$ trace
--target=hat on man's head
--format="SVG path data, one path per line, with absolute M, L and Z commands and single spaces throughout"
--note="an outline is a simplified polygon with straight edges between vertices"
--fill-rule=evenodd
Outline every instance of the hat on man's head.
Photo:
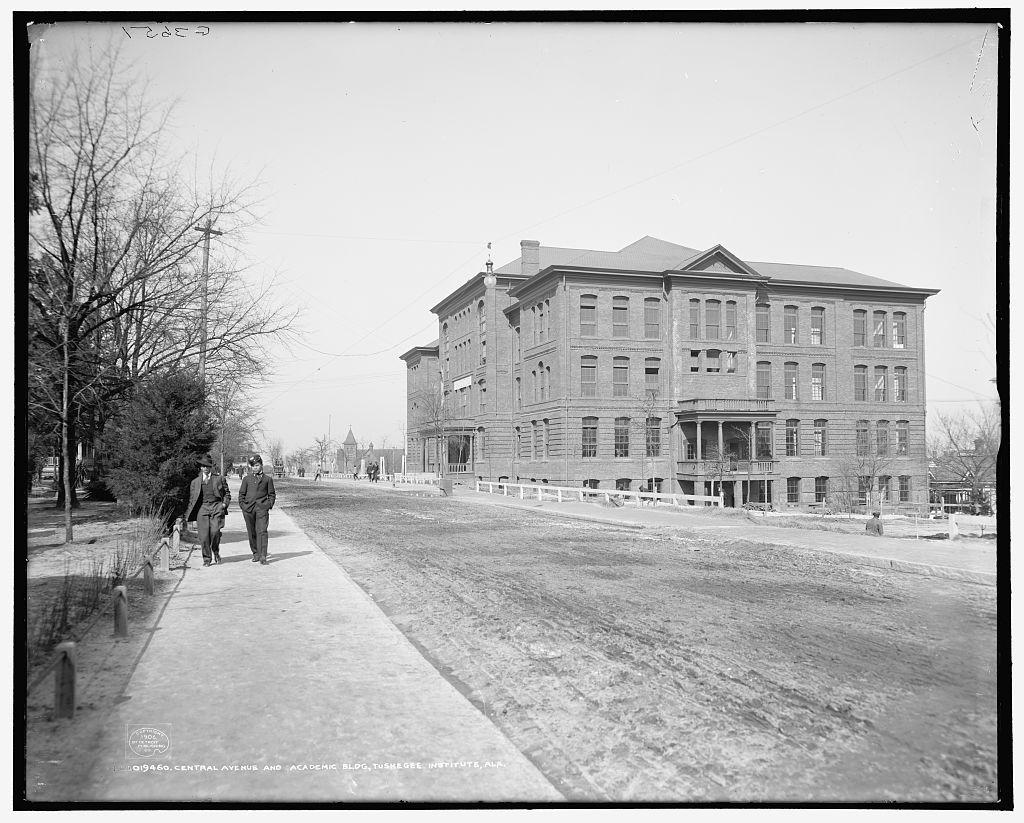
M 197 465 L 204 467 L 208 467 L 212 468 L 214 464 L 212 458 L 207 454 L 200 458 Z
M 251 457 L 248 462 L 250 466 L 257 464 L 261 464 L 261 466 L 263 462 L 260 455 L 256 454 Z
M 878 511 L 874 511 L 873 510 L 872 515 L 876 517 L 880 517 L 880 512 Z

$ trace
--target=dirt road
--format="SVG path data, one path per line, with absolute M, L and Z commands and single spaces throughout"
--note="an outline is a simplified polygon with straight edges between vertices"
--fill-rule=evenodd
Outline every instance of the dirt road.
M 810 557 L 763 544 L 657 534 L 389 490 L 281 480 L 278 498 L 302 528 L 369 593 L 444 675 L 489 716 L 569 799 L 597 801 L 996 801 L 995 590 L 991 587 L 872 569 L 832 556 Z

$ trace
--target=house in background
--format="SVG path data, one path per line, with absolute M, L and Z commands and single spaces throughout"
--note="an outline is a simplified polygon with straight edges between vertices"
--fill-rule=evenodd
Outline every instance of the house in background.
M 908 287 L 842 268 L 744 261 L 721 245 L 700 251 L 647 236 L 615 252 L 543 246 L 524 239 L 519 259 L 475 275 L 431 309 L 438 317 L 438 341 L 406 351 L 409 470 L 433 471 L 443 454 L 445 472 L 457 478 L 724 495 L 728 505 L 761 500 L 780 506 L 825 502 L 842 493 L 858 500 L 923 503 L 929 498 L 925 444 L 924 304 L 935 290 Z

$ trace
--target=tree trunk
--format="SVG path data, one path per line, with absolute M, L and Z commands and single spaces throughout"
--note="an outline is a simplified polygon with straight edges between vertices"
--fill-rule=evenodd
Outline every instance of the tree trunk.
M 72 511 L 74 488 L 72 477 L 75 467 L 74 449 L 70 445 L 73 433 L 71 423 L 70 348 L 69 324 L 65 321 L 64 326 L 63 359 L 62 414 L 61 439 L 62 451 L 64 457 L 62 475 L 64 498 L 65 543 L 73 542 Z

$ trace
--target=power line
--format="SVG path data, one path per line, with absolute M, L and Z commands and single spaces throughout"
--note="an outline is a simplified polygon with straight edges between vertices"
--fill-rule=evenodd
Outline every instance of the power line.
M 357 236 L 321 233 L 311 233 L 285 232 L 253 229 L 250 233 L 268 235 L 312 238 L 335 239 L 381 242 L 391 242 L 433 244 L 480 245 L 487 241 L 475 240 L 463 240 L 432 238 L 411 238 L 391 237 Z

